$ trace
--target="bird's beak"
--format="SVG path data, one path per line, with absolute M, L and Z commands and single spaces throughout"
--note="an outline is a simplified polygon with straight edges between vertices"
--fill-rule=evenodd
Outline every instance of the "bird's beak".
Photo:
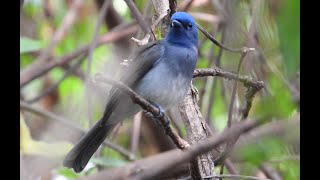
M 182 25 L 179 21 L 175 20 L 172 20 L 171 22 L 171 26 L 174 27 L 182 27 Z

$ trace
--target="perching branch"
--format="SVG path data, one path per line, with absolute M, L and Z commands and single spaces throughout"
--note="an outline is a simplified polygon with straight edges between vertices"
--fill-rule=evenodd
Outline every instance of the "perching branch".
M 241 82 L 246 87 L 251 87 L 258 91 L 262 89 L 264 86 L 264 82 L 262 81 L 255 81 L 251 78 L 247 76 L 243 76 L 239 75 L 239 77 L 234 73 L 229 72 L 221 69 L 219 68 L 203 68 L 201 69 L 196 69 L 194 72 L 193 78 L 209 76 L 217 76 L 222 77 L 228 80 L 236 80 Z
M 198 104 L 197 106 L 198 98 L 198 93 L 191 83 L 191 85 L 186 96 L 181 104 L 180 102 L 179 109 L 180 113 L 183 121 L 186 127 L 187 137 L 188 142 L 192 145 L 197 143 L 199 141 L 215 135 L 211 132 L 210 127 L 207 126 L 206 122 L 201 113 Z M 220 154 L 220 147 L 216 147 L 211 151 L 198 157 L 197 157 L 190 162 L 190 172 L 192 179 L 201 179 L 206 176 L 216 175 L 215 171 L 215 167 L 214 160 L 218 158 Z
M 139 105 L 143 109 L 153 114 L 154 118 L 160 114 L 160 110 L 156 107 L 146 100 L 144 99 L 131 89 L 120 81 L 116 81 L 102 76 L 102 74 L 98 73 L 95 77 L 95 81 L 107 83 L 113 85 L 113 86 L 118 88 L 128 95 L 129 95 L 133 102 Z M 169 136 L 179 149 L 186 149 L 190 146 L 186 141 L 182 139 L 174 129 L 172 129 L 170 125 L 166 124 L 170 121 L 167 115 L 163 115 L 165 116 L 158 118 L 161 123 L 167 135 Z

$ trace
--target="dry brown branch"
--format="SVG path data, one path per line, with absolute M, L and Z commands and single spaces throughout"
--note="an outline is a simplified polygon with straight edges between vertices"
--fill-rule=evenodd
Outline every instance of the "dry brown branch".
M 195 78 L 199 77 L 212 76 L 217 76 L 222 77 L 228 80 L 236 80 L 241 82 L 246 87 L 252 87 L 257 90 L 261 90 L 264 86 L 264 82 L 262 81 L 255 81 L 251 78 L 247 76 L 241 76 L 241 74 L 238 78 L 237 75 L 234 73 L 233 73 L 223 70 L 219 68 L 203 68 L 201 69 L 195 69 L 193 77 Z
M 137 21 L 141 28 L 145 34 L 149 33 L 153 34 L 154 39 L 155 37 L 149 26 L 143 18 L 143 17 L 136 6 L 132 0 L 124 0 L 128 6 L 133 15 Z
M 268 163 L 263 163 L 260 167 L 260 168 L 267 177 L 273 180 L 281 180 L 283 179 L 276 170 L 271 167 Z
M 197 106 L 198 98 L 198 93 L 195 89 L 191 83 L 191 85 L 186 96 L 181 104 L 180 102 L 179 109 L 180 113 L 183 121 L 186 127 L 187 137 L 188 142 L 192 145 L 197 143 L 198 141 L 206 139 L 209 135 L 213 135 L 209 128 L 206 124 L 206 122 L 201 113 L 198 104 Z M 211 151 L 198 157 L 197 157 L 190 162 L 190 166 L 191 176 L 194 179 L 201 179 L 207 176 L 216 175 L 215 170 L 214 172 L 215 166 L 214 161 L 220 154 L 219 146 L 213 151 Z
M 246 47 L 235 49 L 227 47 L 219 42 L 209 33 L 201 26 L 198 23 L 197 25 L 198 29 L 211 41 L 219 47 L 225 50 L 236 53 L 243 53 L 251 51 L 252 51 L 256 50 L 254 48 L 250 48 Z
M 238 67 L 238 73 L 236 74 L 224 71 L 218 68 L 204 69 L 196 69 L 194 73 L 194 77 L 204 76 L 208 75 L 215 76 L 219 76 L 224 78 L 236 80 L 235 83 L 233 90 L 233 100 L 231 97 L 230 109 L 232 109 L 233 105 L 232 103 L 234 99 L 235 92 L 235 88 L 237 84 L 238 81 L 242 82 L 247 89 L 248 89 L 246 95 L 246 104 L 242 112 L 242 119 L 248 118 L 247 117 L 250 110 L 254 95 L 261 89 L 264 87 L 264 83 L 261 81 L 254 81 L 251 79 L 247 77 L 243 77 L 239 75 L 239 72 L 241 63 L 247 52 L 248 51 L 244 51 L 241 56 L 240 61 Z M 224 151 L 221 155 L 215 162 L 219 164 L 223 162 L 231 151 L 235 142 L 236 142 L 239 137 L 234 137 L 234 139 L 227 144 L 227 146 Z M 231 124 L 232 116 L 229 109 L 228 120 L 228 127 L 230 128 Z
M 141 179 L 139 180 L 148 179 L 158 179 L 161 175 L 169 172 L 176 167 L 182 164 L 190 161 L 196 157 L 209 151 L 213 148 L 217 146 L 231 138 L 237 136 L 250 130 L 259 125 L 260 121 L 255 121 L 247 120 L 235 125 L 214 137 L 210 137 L 210 138 L 200 141 L 189 148 L 183 151 L 178 149 L 169 151 L 149 157 L 139 160 L 129 164 L 122 167 L 109 170 L 102 171 L 87 177 L 79 178 L 85 180 L 101 180 L 106 178 L 111 179 Z
M 230 102 L 229 108 L 228 115 L 227 127 L 230 128 L 232 123 L 232 120 L 234 103 L 236 95 L 237 83 L 239 81 L 234 81 L 231 97 Z M 241 55 L 238 65 L 236 73 L 236 77 L 237 79 L 239 78 L 240 68 L 245 57 L 247 53 L 246 51 L 245 51 L 241 53 Z
M 130 149 L 131 153 L 135 154 L 137 152 L 139 144 L 140 135 L 140 131 L 142 116 L 141 112 L 139 112 L 139 113 L 135 115 L 133 119 L 133 123 L 131 135 L 131 141 L 130 139 L 131 145 Z

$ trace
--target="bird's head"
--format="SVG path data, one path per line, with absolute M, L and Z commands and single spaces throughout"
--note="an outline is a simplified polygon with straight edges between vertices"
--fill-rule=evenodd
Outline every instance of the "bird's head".
M 170 22 L 170 28 L 166 38 L 167 41 L 171 43 L 179 44 L 185 46 L 193 46 L 197 47 L 198 45 L 198 32 L 196 23 L 191 15 L 185 12 L 177 12 L 172 15 Z

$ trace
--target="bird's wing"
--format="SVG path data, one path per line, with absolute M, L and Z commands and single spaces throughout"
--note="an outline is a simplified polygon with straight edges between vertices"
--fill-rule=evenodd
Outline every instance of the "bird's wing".
M 161 56 L 163 51 L 163 48 L 160 42 L 161 41 L 154 41 L 142 46 L 141 46 L 136 50 L 131 62 L 128 68 L 128 71 L 124 73 L 120 81 L 127 85 L 128 87 L 133 88 L 136 84 L 152 67 Z M 121 89 L 120 91 L 118 88 L 112 88 L 110 91 L 110 96 L 107 104 L 105 110 L 105 111 L 101 122 L 103 126 L 109 118 L 113 111 L 116 107 L 119 101 L 121 95 L 120 94 Z

